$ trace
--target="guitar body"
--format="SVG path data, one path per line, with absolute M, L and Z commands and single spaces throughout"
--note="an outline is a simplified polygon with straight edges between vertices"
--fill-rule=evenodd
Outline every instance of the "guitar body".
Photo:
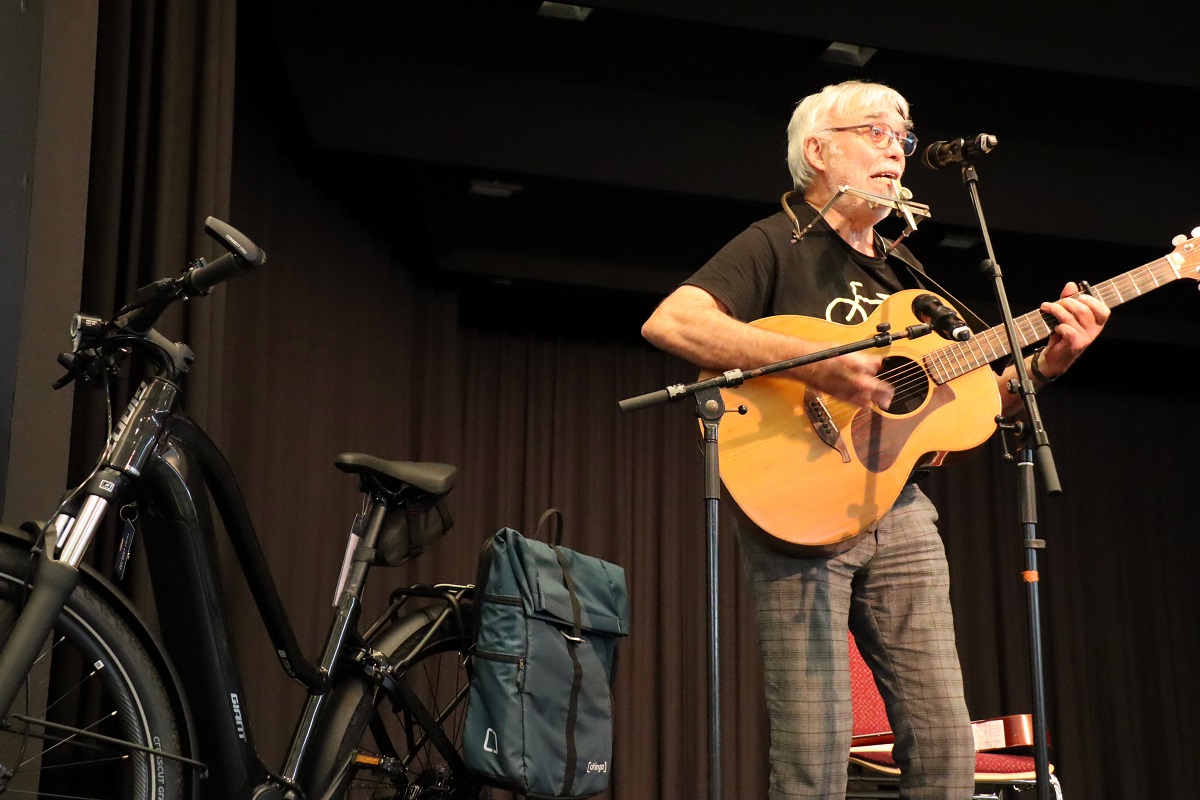
M 1001 401 L 992 369 L 974 369 L 940 385 L 931 378 L 921 359 L 948 343 L 932 334 L 914 340 L 900 339 L 879 352 L 885 359 L 880 375 L 895 386 L 895 398 L 889 408 L 860 409 L 779 374 L 763 376 L 722 392 L 727 412 L 722 421 L 719 446 L 721 478 L 730 496 L 749 519 L 784 547 L 828 549 L 870 527 L 891 508 L 915 467 L 940 464 L 947 453 L 977 447 L 993 433 Z M 826 348 L 872 338 L 881 323 L 890 323 L 892 332 L 920 323 L 911 310 L 913 299 L 923 291 L 905 290 L 884 301 L 866 321 L 851 327 L 800 316 L 767 317 L 753 322 L 752 326 L 792 335 Z M 735 413 L 744 404 L 747 414 Z

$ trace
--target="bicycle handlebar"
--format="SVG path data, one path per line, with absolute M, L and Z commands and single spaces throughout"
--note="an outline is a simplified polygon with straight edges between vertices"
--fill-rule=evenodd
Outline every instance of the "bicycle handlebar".
M 170 304 L 181 298 L 206 294 L 210 289 L 223 282 L 247 273 L 266 262 L 266 253 L 239 231 L 221 220 L 209 216 L 205 222 L 205 231 L 229 251 L 209 264 L 199 258 L 181 277 L 161 279 L 138 289 L 134 294 L 133 300 L 120 311 L 119 326 L 133 332 L 145 333 Z
M 52 385 L 57 389 L 68 384 L 81 374 L 87 374 L 90 380 L 96 380 L 96 359 L 101 358 L 99 370 L 110 370 L 116 365 L 112 355 L 101 352 L 103 347 L 81 353 L 81 343 L 93 348 L 103 340 L 135 346 L 141 341 L 151 344 L 150 357 L 176 373 L 186 373 L 193 359 L 190 349 L 182 343 L 173 343 L 153 330 L 153 326 L 164 311 L 177 300 L 204 294 L 219 284 L 245 274 L 266 262 L 266 253 L 241 232 L 217 218 L 210 216 L 205 219 L 205 231 L 229 251 L 209 263 L 199 258 L 180 276 L 158 280 L 137 289 L 130 303 L 120 309 L 117 317 L 109 322 L 76 314 L 71 333 L 75 340 L 74 352 L 61 354 L 58 360 L 68 372 Z

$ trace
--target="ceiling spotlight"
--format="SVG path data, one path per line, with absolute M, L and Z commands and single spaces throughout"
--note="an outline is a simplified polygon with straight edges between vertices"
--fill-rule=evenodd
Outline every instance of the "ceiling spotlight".
M 833 63 L 857 67 L 862 67 L 873 57 L 878 49 L 844 42 L 834 41 L 827 48 L 820 57 L 822 60 Z
M 468 194 L 487 197 L 508 198 L 514 194 L 523 190 L 523 185 L 493 180 L 471 179 L 467 192 Z
M 541 3 L 536 13 L 540 16 L 579 22 L 585 21 L 592 12 L 592 8 L 585 6 L 546 1 Z

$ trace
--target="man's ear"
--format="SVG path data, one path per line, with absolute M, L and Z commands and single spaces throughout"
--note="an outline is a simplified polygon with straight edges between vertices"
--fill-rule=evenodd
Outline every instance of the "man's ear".
M 805 157 L 813 169 L 819 172 L 824 172 L 827 167 L 827 161 L 829 153 L 829 143 L 822 140 L 815 136 L 811 136 L 805 141 L 803 152 Z

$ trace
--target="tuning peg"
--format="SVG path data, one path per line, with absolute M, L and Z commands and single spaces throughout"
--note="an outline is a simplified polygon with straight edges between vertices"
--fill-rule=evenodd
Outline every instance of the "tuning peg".
M 1183 234 L 1179 234 L 1174 237 L 1171 241 L 1172 246 L 1178 247 L 1187 241 L 1187 237 Z

